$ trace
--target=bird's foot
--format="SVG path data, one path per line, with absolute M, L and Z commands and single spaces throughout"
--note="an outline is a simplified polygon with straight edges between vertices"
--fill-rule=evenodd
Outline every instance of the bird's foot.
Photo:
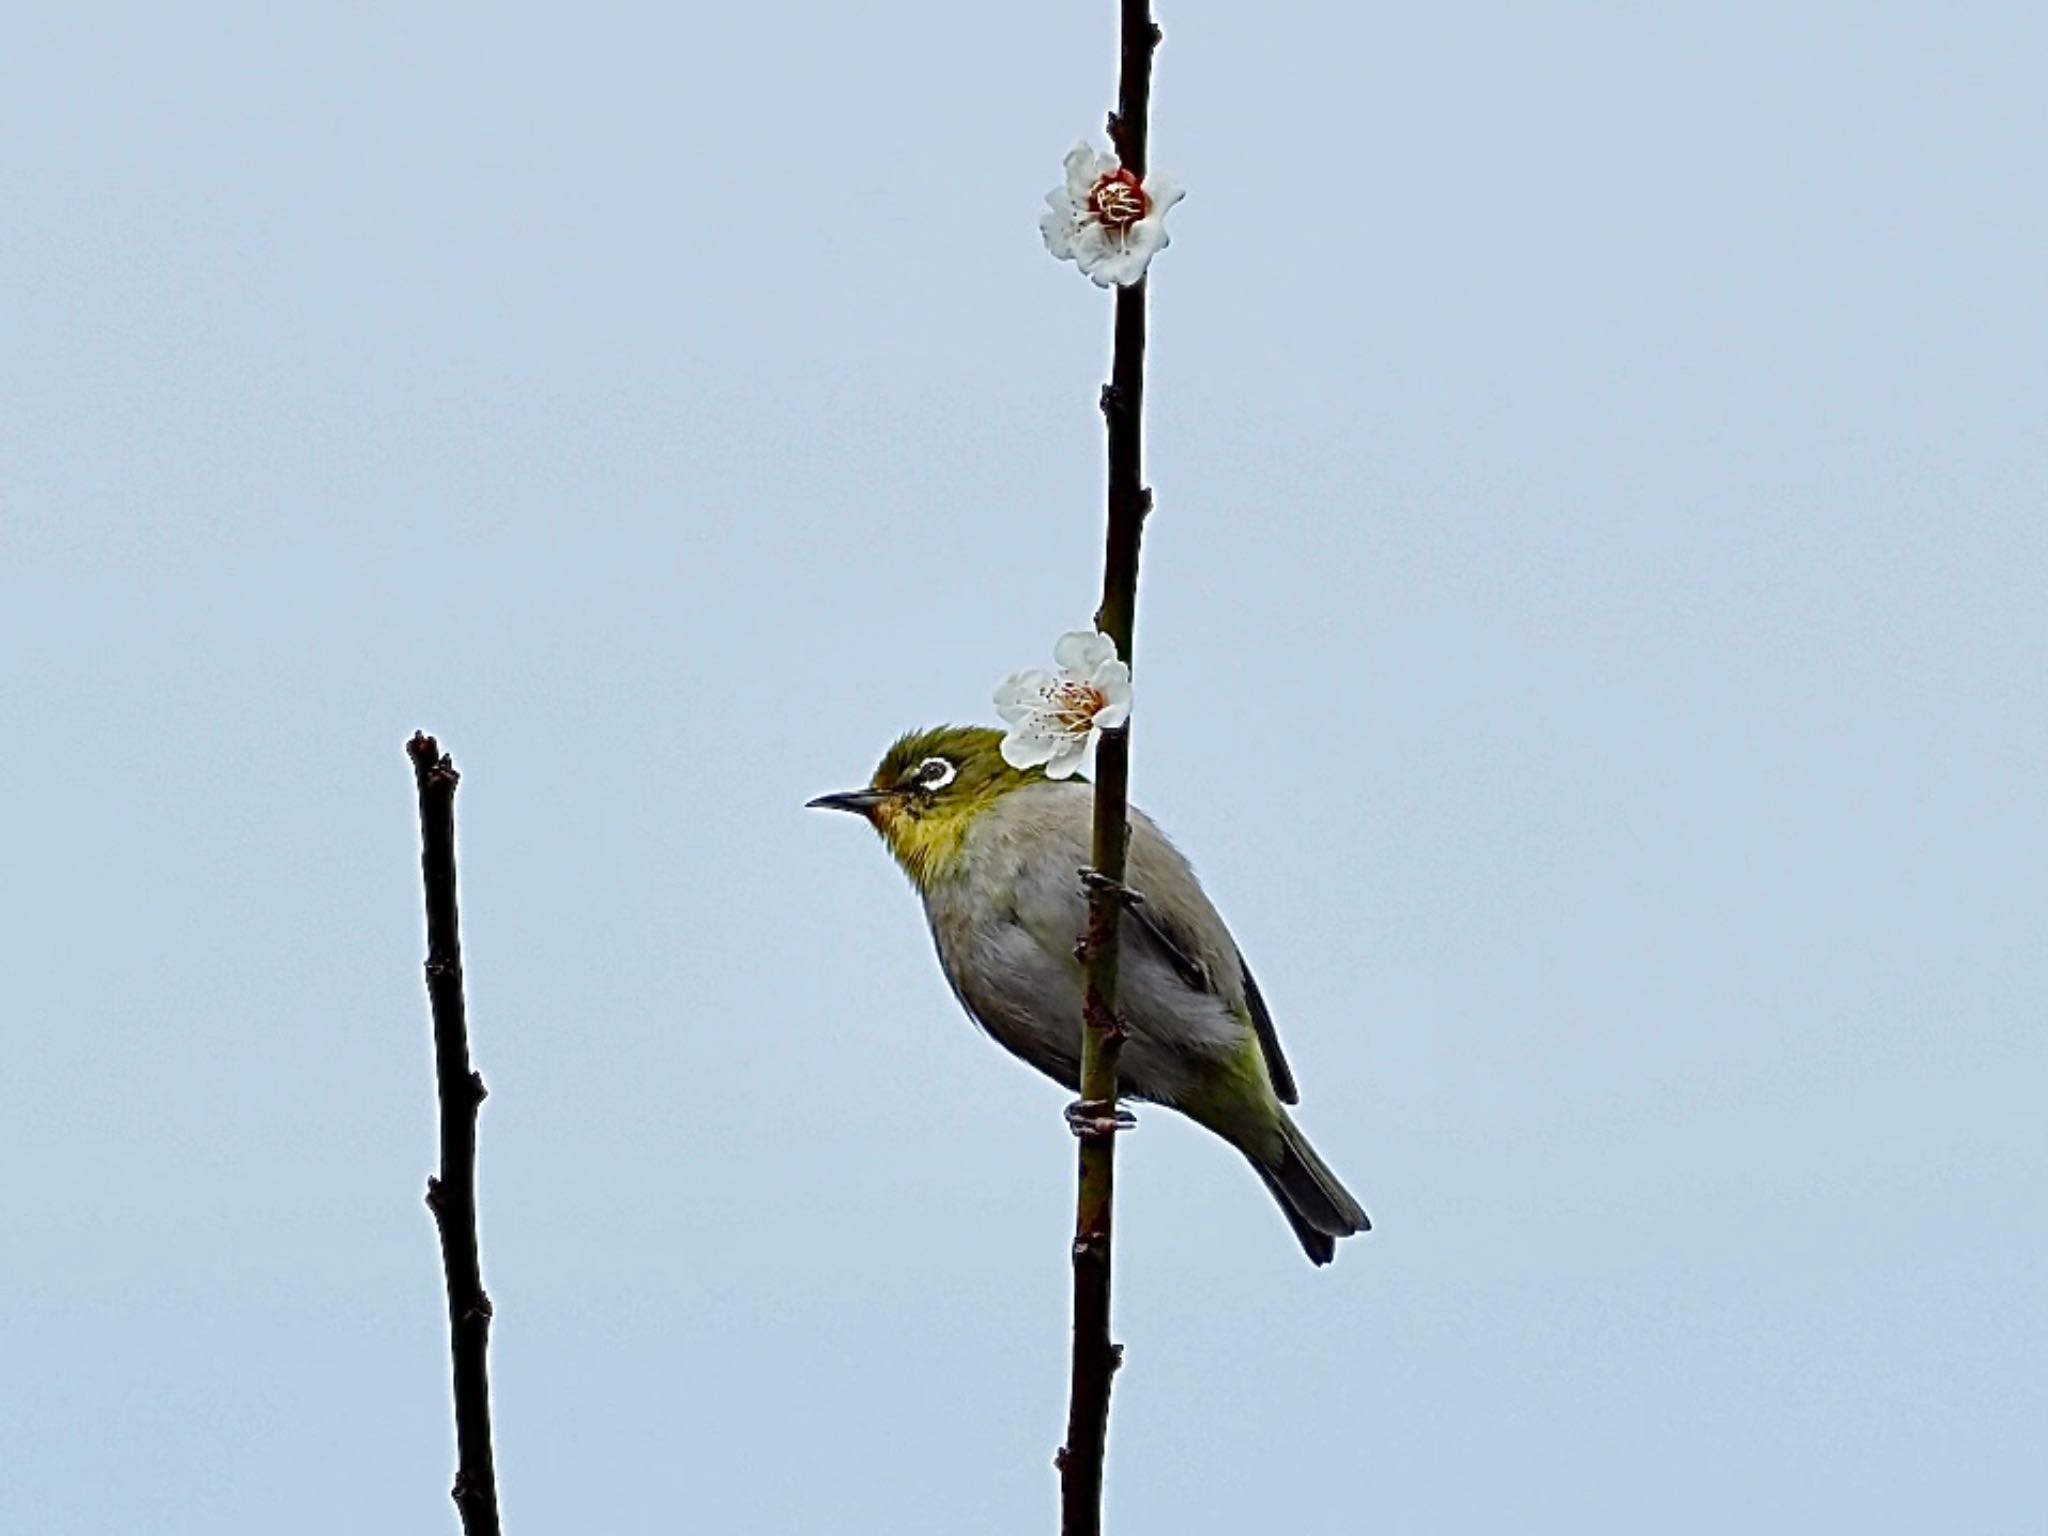
M 1077 1100 L 1066 1107 L 1065 1117 L 1073 1133 L 1082 1140 L 1106 1139 L 1121 1131 L 1135 1128 L 1137 1122 L 1134 1115 L 1110 1101 L 1092 1100 Z
M 1103 892 L 1125 907 L 1135 907 L 1142 904 L 1144 899 L 1140 894 L 1119 880 L 1110 877 L 1092 868 L 1083 867 L 1078 873 L 1084 888 L 1092 892 Z

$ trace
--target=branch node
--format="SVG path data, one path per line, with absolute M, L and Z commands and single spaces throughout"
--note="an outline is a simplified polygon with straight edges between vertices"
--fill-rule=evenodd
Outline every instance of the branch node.
M 1084 1024 L 1098 1032 L 1105 1044 L 1122 1044 L 1128 1037 L 1128 1031 L 1121 1015 L 1107 1008 L 1091 990 L 1084 999 Z
M 438 1214 L 445 1206 L 445 1192 L 439 1177 L 429 1175 L 424 1199 L 427 1206 Z
M 479 1105 L 489 1096 L 489 1092 L 479 1071 L 472 1070 L 469 1075 L 469 1080 L 474 1096 L 475 1103 Z

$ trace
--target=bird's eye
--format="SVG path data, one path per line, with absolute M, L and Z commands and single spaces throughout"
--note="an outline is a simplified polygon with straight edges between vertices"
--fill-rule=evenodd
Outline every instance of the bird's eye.
M 957 766 L 947 759 L 939 757 L 929 757 L 919 764 L 913 776 L 913 783 L 924 792 L 935 792 L 951 783 L 957 774 Z

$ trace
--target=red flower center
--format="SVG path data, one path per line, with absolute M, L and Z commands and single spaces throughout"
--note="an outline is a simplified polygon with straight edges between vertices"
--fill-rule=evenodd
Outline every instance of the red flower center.
M 1098 179 L 1089 196 L 1089 208 L 1097 220 L 1108 229 L 1120 235 L 1144 218 L 1149 209 L 1149 199 L 1137 180 L 1128 170 L 1120 169 Z

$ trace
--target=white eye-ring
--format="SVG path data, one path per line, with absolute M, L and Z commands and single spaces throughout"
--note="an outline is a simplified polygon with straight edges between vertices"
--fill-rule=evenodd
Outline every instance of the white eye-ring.
M 914 776 L 917 787 L 927 792 L 934 792 L 950 784 L 957 775 L 957 766 L 947 759 L 935 756 L 923 760 L 919 765 Z

